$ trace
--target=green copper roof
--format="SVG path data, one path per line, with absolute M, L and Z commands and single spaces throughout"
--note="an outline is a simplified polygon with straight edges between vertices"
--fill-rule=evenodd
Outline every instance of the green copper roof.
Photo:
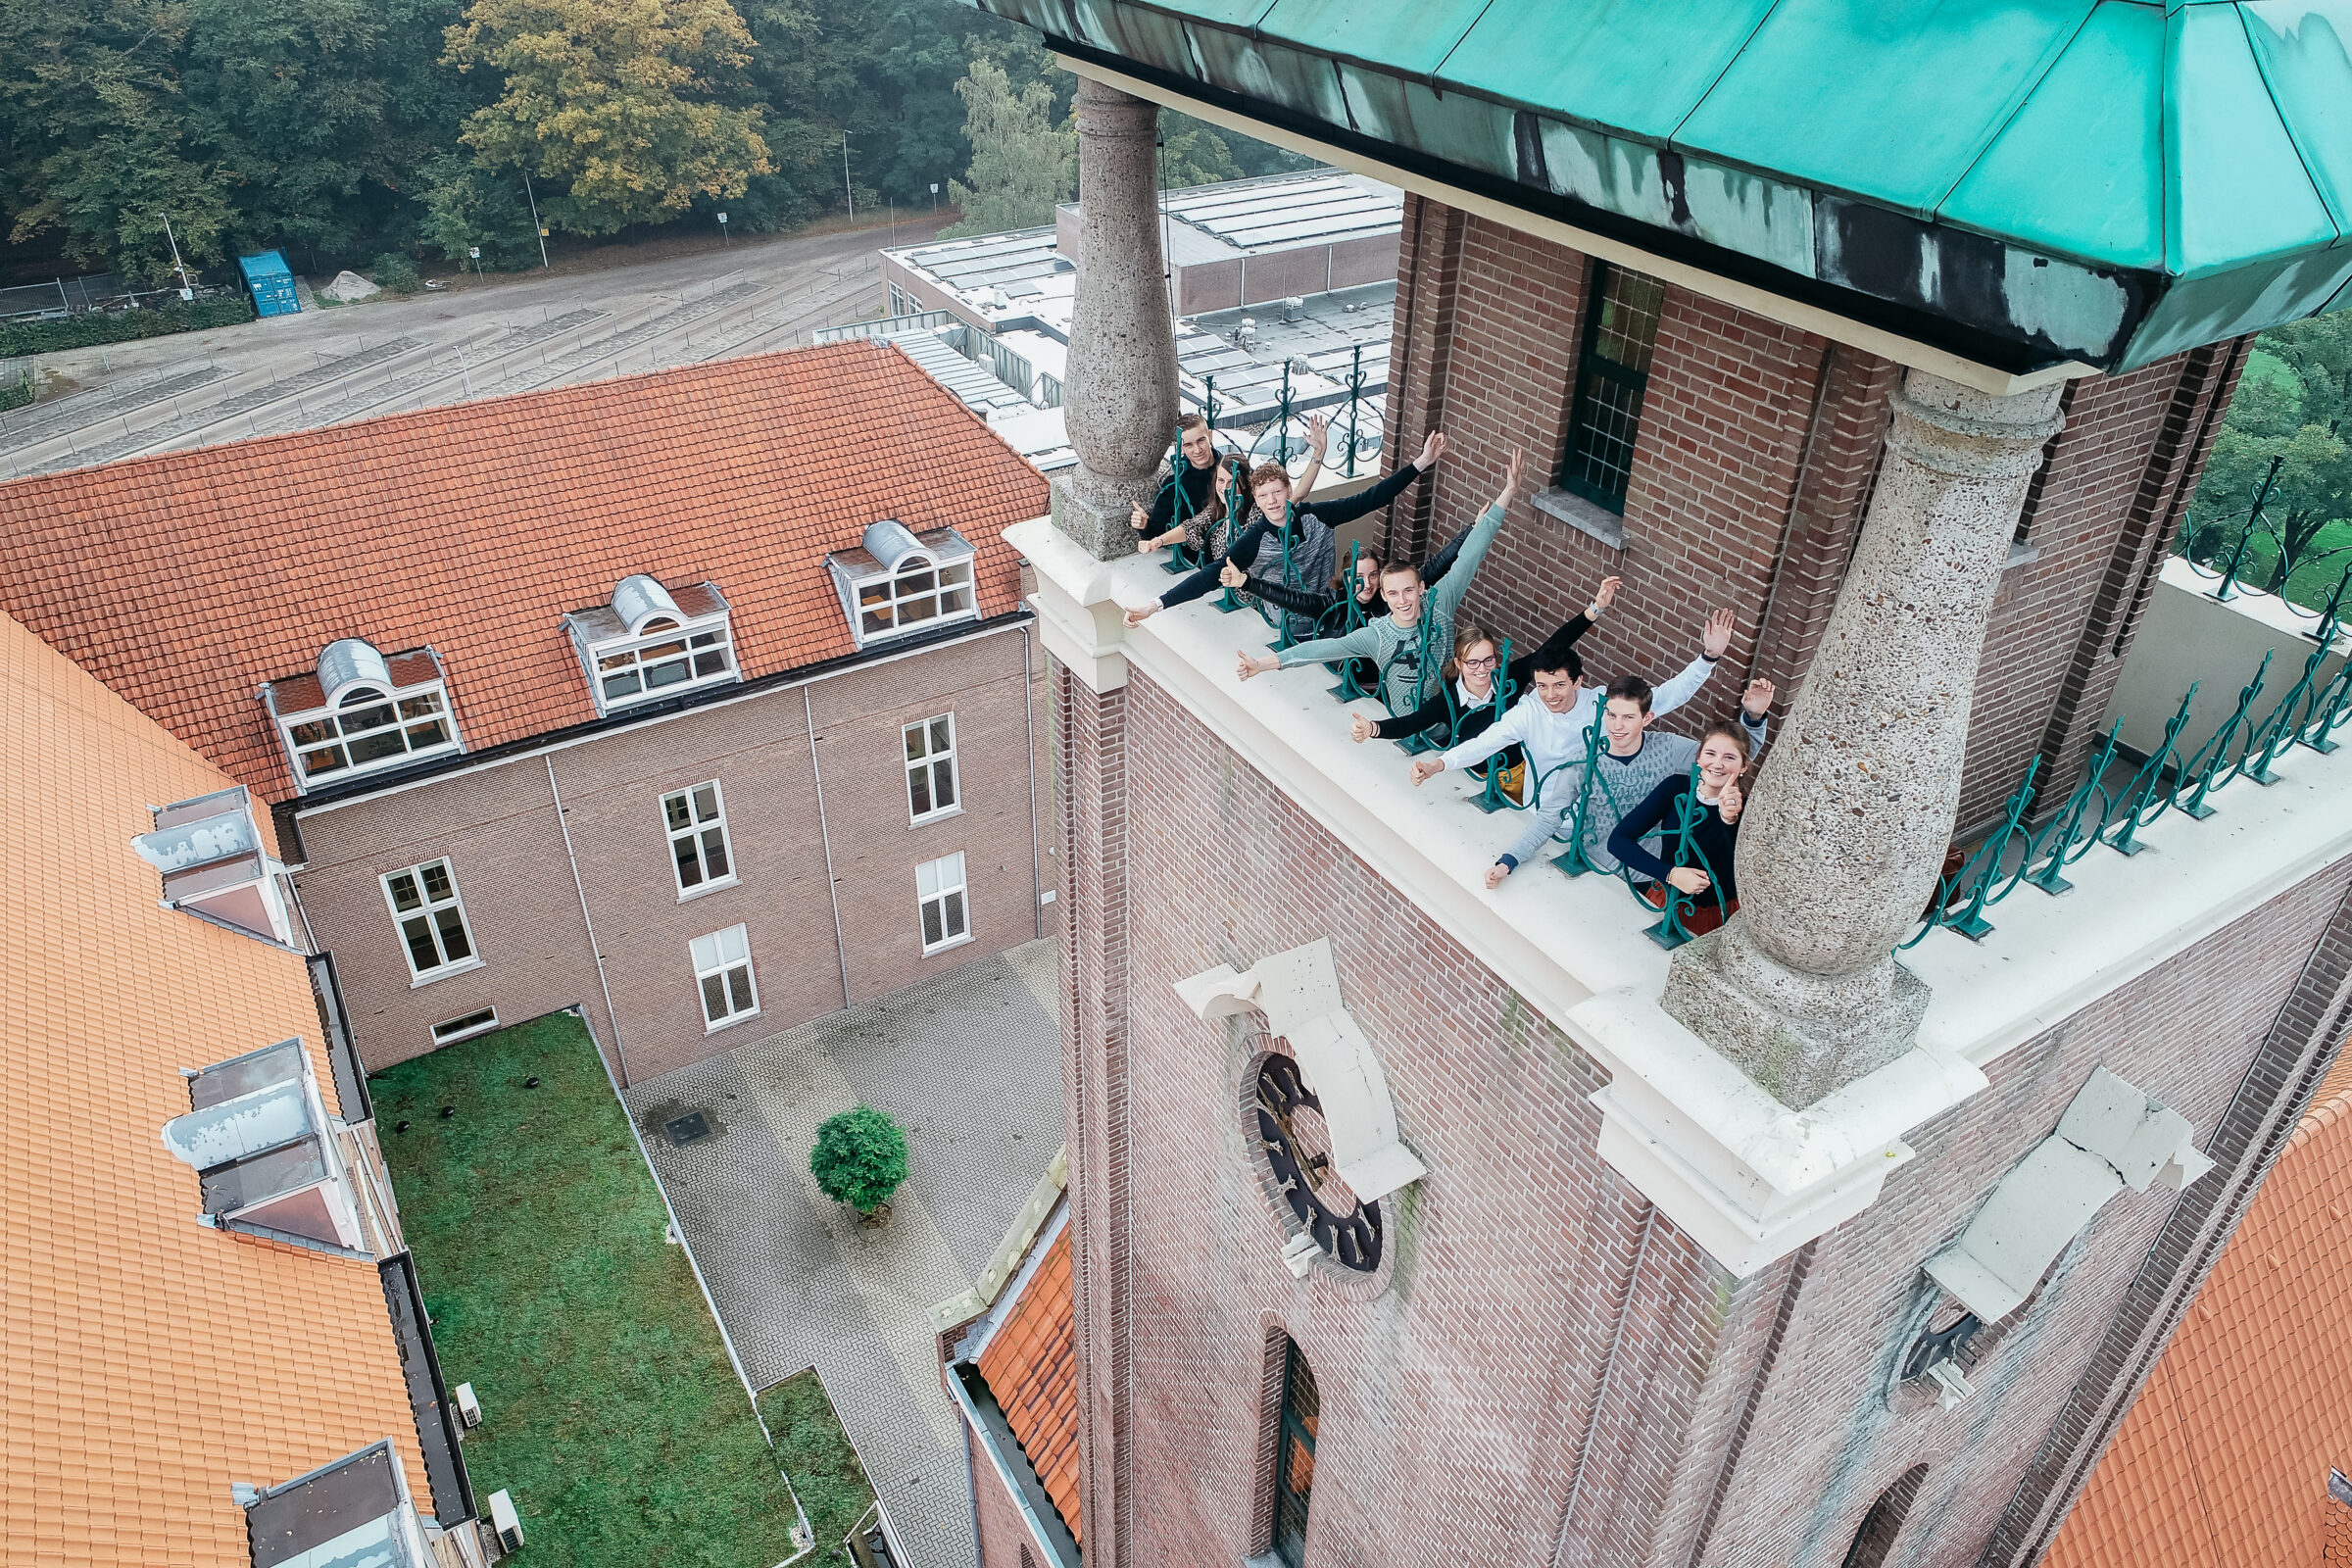
M 972 0 L 1041 30 L 1059 48 L 1193 97 L 2021 372 L 2070 360 L 2123 369 L 2194 345 L 2352 303 L 2352 0 Z

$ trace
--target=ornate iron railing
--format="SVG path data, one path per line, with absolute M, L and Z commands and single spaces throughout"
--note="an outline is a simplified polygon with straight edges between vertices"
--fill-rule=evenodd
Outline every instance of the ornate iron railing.
M 2243 511 L 2199 514 L 2187 508 L 2172 549 L 2202 578 L 2213 583 L 2212 598 L 2226 602 L 2243 591 L 2274 596 L 2299 616 L 2316 619 L 2329 612 L 2326 606 L 2308 604 L 2291 596 L 2296 578 L 2325 581 L 2325 570 L 2352 553 L 2352 545 L 2319 546 L 2331 518 L 2293 511 L 2285 521 L 2275 520 L 2270 512 L 2284 456 L 2275 456 L 2261 480 L 2250 490 L 2250 505 Z M 2258 584 L 2247 579 L 2258 572 L 2269 579 Z

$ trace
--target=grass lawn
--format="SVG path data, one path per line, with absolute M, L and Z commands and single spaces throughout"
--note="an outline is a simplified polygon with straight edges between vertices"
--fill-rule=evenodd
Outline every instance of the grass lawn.
M 478 1496 L 510 1488 L 524 1526 L 527 1558 L 579 1568 L 768 1568 L 794 1555 L 795 1509 L 681 1248 L 665 1242 L 666 1210 L 584 1027 L 573 1014 L 559 1013 L 438 1050 L 370 1077 L 379 1130 L 448 1383 L 472 1382 L 486 1415 L 463 1450 Z
M 858 1523 L 874 1499 L 873 1489 L 814 1371 L 807 1371 L 767 1388 L 759 1396 L 759 1407 L 810 1521 L 820 1559 Z

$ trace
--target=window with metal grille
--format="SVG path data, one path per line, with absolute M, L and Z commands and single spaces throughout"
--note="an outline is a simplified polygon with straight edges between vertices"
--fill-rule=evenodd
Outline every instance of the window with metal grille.
M 691 940 L 690 950 L 707 1022 L 707 1033 L 759 1012 L 755 980 L 749 955 L 747 926 L 740 924 Z
M 384 874 L 380 882 L 401 936 L 413 978 L 420 983 L 478 963 L 450 863 L 443 858 Z
M 1286 1361 L 1276 1462 L 1274 1551 L 1289 1568 L 1298 1568 L 1302 1560 L 1309 1509 L 1319 1413 L 1319 1395 L 1314 1376 L 1295 1344 L 1286 1340 Z
M 918 897 L 924 954 L 936 952 L 969 939 L 964 856 L 959 852 L 917 866 Z
M 663 796 L 662 807 L 674 876 L 681 898 L 734 883 L 720 786 L 715 780 Z
M 1661 311 L 1664 285 L 1658 279 L 1596 261 L 1559 485 L 1620 514 L 1624 509 Z
M 954 714 L 950 713 L 904 727 L 904 735 L 910 820 L 917 823 L 956 811 L 958 807 L 956 774 Z

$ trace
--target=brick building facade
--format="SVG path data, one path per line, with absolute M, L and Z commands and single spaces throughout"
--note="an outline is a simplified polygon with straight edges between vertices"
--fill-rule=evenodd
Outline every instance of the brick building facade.
M 1 489 L 0 598 L 11 612 L 252 789 L 275 810 L 306 941 L 329 953 L 365 1059 L 380 1067 L 477 1032 L 577 1004 L 624 1085 L 1042 934 L 1052 900 L 1032 746 L 1045 671 L 1003 527 L 1045 510 L 1039 474 L 894 348 L 853 343 L 441 410 L 30 480 Z
M 1143 0 L 988 2 L 1040 31 L 1073 71 L 1089 235 L 1069 360 L 1075 471 L 1056 483 L 1054 522 L 1020 525 L 1053 668 L 1062 892 L 1073 1326 L 1085 1559 L 1089 1565 L 1497 1563 L 1659 1568 L 2009 1568 L 2037 1558 L 2343 1039 L 2352 998 L 2352 773 L 2308 747 L 2218 835 L 2176 816 L 2154 855 L 2085 848 L 1965 937 L 1924 918 L 1951 852 L 1975 849 L 2036 762 L 2044 822 L 2081 778 L 2255 329 L 2340 304 L 2339 225 L 2311 224 L 2293 284 L 2235 237 L 2201 250 L 2167 216 L 2222 200 L 2226 177 L 2172 161 L 2095 190 L 2068 183 L 2116 146 L 2104 122 L 2050 120 L 2120 7 L 2005 64 L 1981 24 L 1900 18 L 1856 30 L 1788 0 L 1725 32 L 1682 13 L 1502 5 L 1393 26 L 1304 4 L 1177 16 Z M 1453 450 L 1388 520 L 1392 553 L 1416 559 L 1473 520 L 1524 448 L 1537 489 L 1513 499 L 1464 612 L 1522 651 L 1617 574 L 1625 589 L 1578 650 L 1595 676 L 1681 668 L 1717 606 L 1737 624 L 1721 672 L 1667 729 L 1724 715 L 1750 674 L 1778 682 L 1782 721 L 1742 803 L 1738 911 L 1687 945 L 1615 881 L 1532 863 L 1486 883 L 1516 826 L 1452 772 L 1408 780 L 1394 749 L 1354 744 L 1321 667 L 1263 668 L 1256 623 L 1201 604 L 1126 622 L 1159 580 L 1115 522 L 1164 458 L 1165 346 L 1149 152 L 1154 103 L 1268 138 L 1407 189 L 1386 450 L 1445 431 Z M 2317 103 L 2254 61 L 2281 123 L 2316 124 Z M 2152 31 L 2109 59 L 2153 72 Z

